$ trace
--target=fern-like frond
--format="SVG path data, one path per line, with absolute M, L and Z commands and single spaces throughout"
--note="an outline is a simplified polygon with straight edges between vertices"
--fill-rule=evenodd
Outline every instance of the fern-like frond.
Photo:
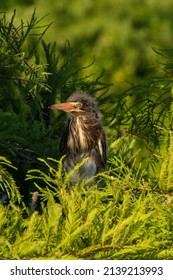
M 6 167 L 10 167 L 11 169 L 15 169 L 16 171 L 16 167 L 13 166 L 11 162 L 4 157 L 0 156 L 0 190 L 3 192 L 7 194 L 8 199 L 9 199 L 13 202 L 18 202 L 18 204 L 21 200 L 21 196 L 19 190 L 13 177 L 7 169 Z

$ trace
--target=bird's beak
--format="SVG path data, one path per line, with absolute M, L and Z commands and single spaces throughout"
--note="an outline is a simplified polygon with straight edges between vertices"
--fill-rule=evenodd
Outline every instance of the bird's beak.
M 75 111 L 76 108 L 75 107 L 76 102 L 64 102 L 66 103 L 54 104 L 49 107 L 49 108 L 54 110 L 58 109 L 56 110 L 62 110 L 68 112 Z

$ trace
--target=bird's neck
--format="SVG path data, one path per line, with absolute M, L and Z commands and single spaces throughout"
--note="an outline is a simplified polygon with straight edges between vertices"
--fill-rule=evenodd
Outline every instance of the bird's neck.
M 90 127 L 97 126 L 97 125 L 99 121 L 98 115 L 94 113 L 90 112 L 91 113 L 79 114 L 71 116 L 71 120 L 74 124 L 75 125 L 80 127 L 87 126 L 89 125 Z
M 93 142 L 93 134 L 96 133 L 96 129 L 95 122 L 94 123 L 93 119 L 94 118 L 90 119 L 83 115 L 79 115 L 81 116 L 76 116 L 71 118 L 70 121 L 69 129 L 70 131 L 67 145 L 71 152 L 74 153 L 81 153 L 81 154 L 89 151 L 90 149 L 89 145 L 90 145 L 91 142 Z

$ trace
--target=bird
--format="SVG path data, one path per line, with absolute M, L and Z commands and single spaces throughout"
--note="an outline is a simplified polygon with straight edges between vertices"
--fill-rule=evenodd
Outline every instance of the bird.
M 78 163 L 82 163 L 78 170 L 78 175 L 73 175 L 72 183 L 74 184 L 78 181 L 82 181 L 85 179 L 90 178 L 101 172 L 105 170 L 106 164 L 106 138 L 104 130 L 101 121 L 100 113 L 98 109 L 97 105 L 93 98 L 89 94 L 82 92 L 76 91 L 69 97 L 65 103 L 53 104 L 49 108 L 53 110 L 60 110 L 64 111 L 68 113 L 68 118 L 64 128 L 61 136 L 59 148 L 60 152 L 60 157 L 65 156 L 63 163 L 64 168 L 68 173 L 75 168 Z

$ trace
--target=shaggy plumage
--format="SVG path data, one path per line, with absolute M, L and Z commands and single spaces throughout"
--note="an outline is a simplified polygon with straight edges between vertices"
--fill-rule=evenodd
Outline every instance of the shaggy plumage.
M 79 175 L 81 180 L 91 177 L 105 169 L 106 161 L 106 143 L 105 134 L 101 124 L 99 111 L 96 104 L 90 95 L 83 93 L 77 92 L 68 98 L 67 102 L 59 104 L 55 104 L 50 107 L 52 109 L 57 109 L 65 111 L 69 113 L 69 117 L 63 131 L 60 143 L 60 152 L 61 156 L 66 155 L 64 162 L 64 166 L 67 171 L 68 172 L 74 168 L 77 163 L 83 162 L 83 165 L 79 169 Z M 77 179 L 75 174 L 75 176 L 74 181 L 78 180 Z

